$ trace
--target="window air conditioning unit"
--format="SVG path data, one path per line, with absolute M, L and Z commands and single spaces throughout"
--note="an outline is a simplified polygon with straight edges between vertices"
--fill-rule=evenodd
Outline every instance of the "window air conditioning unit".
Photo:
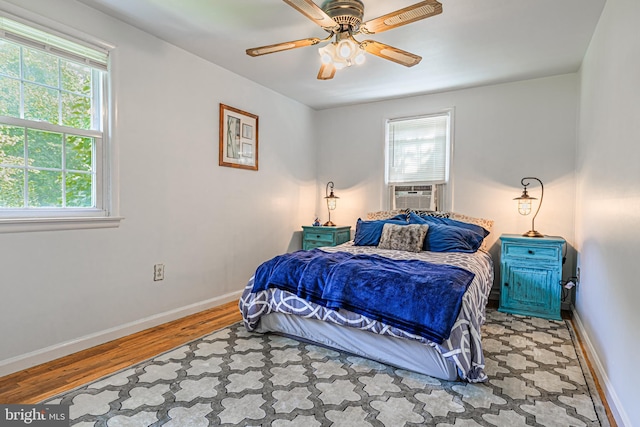
M 391 198 L 393 202 L 393 206 L 392 209 L 404 209 L 425 210 L 436 211 L 436 186 L 432 184 L 430 185 L 417 185 L 411 186 L 399 185 L 391 186 Z

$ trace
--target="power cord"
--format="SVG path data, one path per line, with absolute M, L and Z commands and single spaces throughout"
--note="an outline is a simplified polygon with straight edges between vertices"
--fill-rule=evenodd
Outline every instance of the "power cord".
M 572 276 L 566 280 L 562 280 L 560 281 L 561 289 L 561 302 L 567 302 L 568 299 L 571 294 L 572 287 L 573 288 L 577 286 L 577 276 Z

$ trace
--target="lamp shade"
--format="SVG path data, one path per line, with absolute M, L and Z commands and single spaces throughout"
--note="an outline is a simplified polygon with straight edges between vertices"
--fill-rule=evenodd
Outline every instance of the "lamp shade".
M 526 187 L 525 187 L 521 196 L 513 199 L 518 201 L 518 211 L 521 215 L 525 215 L 525 216 L 530 214 L 532 209 L 532 201 L 537 199 L 537 198 L 529 196 Z
M 339 42 L 336 50 L 339 57 L 344 60 L 351 58 L 356 48 L 355 43 L 348 39 L 344 39 Z
M 337 205 L 337 197 L 333 196 L 334 197 L 329 196 L 331 197 L 326 198 L 328 210 L 335 210 Z M 332 192 L 331 194 L 333 194 Z

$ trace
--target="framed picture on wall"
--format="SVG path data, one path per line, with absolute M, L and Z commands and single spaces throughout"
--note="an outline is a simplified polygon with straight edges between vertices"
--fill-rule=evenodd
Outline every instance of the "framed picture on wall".
M 224 166 L 258 171 L 258 116 L 246 112 L 220 103 L 219 146 L 219 165 Z

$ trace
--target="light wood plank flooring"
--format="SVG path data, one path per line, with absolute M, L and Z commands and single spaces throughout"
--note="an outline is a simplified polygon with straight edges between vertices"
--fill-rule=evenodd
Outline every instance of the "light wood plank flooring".
M 47 398 L 82 385 L 147 359 L 212 332 L 242 320 L 238 307 L 238 300 L 167 323 L 40 365 L 0 378 L 0 403 L 6 404 L 17 403 L 30 404 L 39 402 Z M 616 424 L 590 361 L 586 359 L 599 393 L 605 405 L 607 416 L 612 427 Z M 570 312 L 563 312 L 563 318 L 570 318 Z M 584 354 L 586 354 L 582 340 L 578 337 Z M 489 306 L 498 306 L 490 302 Z
M 238 300 L 112 341 L 80 352 L 0 378 L 0 403 L 6 404 L 17 403 L 30 404 L 39 402 L 47 398 L 79 386 L 147 359 L 214 331 L 242 320 L 238 307 Z

